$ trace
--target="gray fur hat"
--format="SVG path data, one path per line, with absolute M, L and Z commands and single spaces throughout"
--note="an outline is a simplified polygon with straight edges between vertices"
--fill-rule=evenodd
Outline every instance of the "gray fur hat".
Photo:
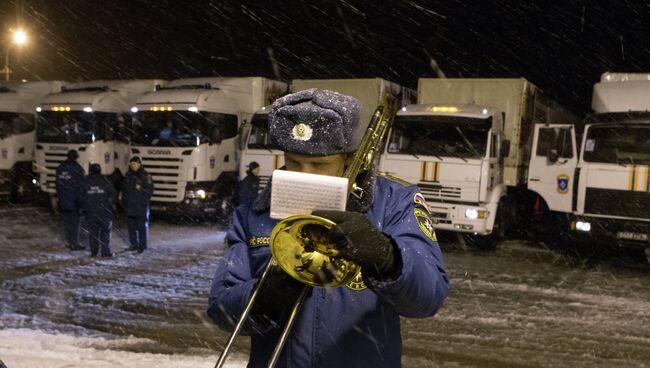
M 360 103 L 356 98 L 327 90 L 307 89 L 277 99 L 272 105 L 268 120 L 270 134 L 272 142 L 278 149 L 289 152 L 312 156 L 325 156 L 337 154 L 354 152 L 358 147 L 360 139 L 359 132 L 356 131 L 359 125 Z

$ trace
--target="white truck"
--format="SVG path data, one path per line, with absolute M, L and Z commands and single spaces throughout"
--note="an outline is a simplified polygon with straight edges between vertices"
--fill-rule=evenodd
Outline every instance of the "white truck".
M 260 77 L 248 77 L 226 78 L 209 77 L 173 80 L 162 88 L 142 96 L 133 108 L 134 131 L 131 148 L 132 155 L 140 156 L 144 167 L 153 177 L 155 187 L 151 207 L 153 213 L 214 218 L 221 221 L 228 220 L 236 190 L 239 155 L 238 133 L 244 121 L 249 121 L 255 112 L 286 92 L 287 88 L 285 83 Z
M 577 159 L 575 145 L 575 117 L 525 79 L 433 79 L 423 78 L 418 81 L 418 104 L 404 107 L 397 114 L 384 152 L 381 157 L 381 170 L 418 184 L 427 203 L 436 229 L 456 232 L 460 239 L 482 249 L 494 249 L 497 240 L 508 227 L 522 229 L 530 223 L 534 213 L 543 213 L 545 218 L 565 217 L 571 210 L 573 168 Z
M 55 172 L 59 164 L 66 159 L 66 153 L 72 149 L 78 150 L 79 156 L 78 161 L 87 173 L 90 163 L 100 164 L 102 168 L 102 175 L 110 176 L 111 180 L 119 187 L 119 183 L 128 168 L 130 127 L 131 123 L 130 110 L 135 103 L 136 98 L 165 82 L 161 80 L 152 79 L 148 80 L 102 80 L 74 83 L 64 86 L 60 92 L 45 96 L 36 109 L 38 113 L 35 156 L 34 161 L 35 171 L 39 174 L 40 188 L 54 200 L 55 188 Z
M 8 198 L 15 202 L 25 200 L 36 192 L 35 177 L 32 168 L 32 161 L 35 145 L 35 131 L 36 111 L 40 98 L 50 93 L 58 92 L 65 83 L 60 81 L 40 81 L 27 83 L 15 82 L 6 82 L 0 83 L 0 198 Z
M 387 101 L 398 104 L 398 108 L 415 100 L 415 93 L 411 90 L 394 83 L 378 78 L 367 78 L 365 79 L 298 79 L 292 81 L 291 88 L 293 92 L 314 88 L 330 90 L 355 97 L 360 101 L 362 110 L 360 116 L 360 121 L 367 125 L 373 113 L 378 105 Z M 244 130 L 242 142 L 242 156 L 239 169 L 240 178 L 245 178 L 247 166 L 252 160 L 260 163 L 260 187 L 265 187 L 274 170 L 284 166 L 284 159 L 283 152 L 272 147 L 268 131 L 267 119 L 269 107 L 267 106 L 257 112 L 251 121 L 250 127 Z
M 644 250 L 650 261 L 650 73 L 603 73 L 600 82 L 594 85 L 592 100 L 593 115 L 586 117 L 580 159 L 577 164 L 573 214 L 569 226 L 569 246 L 588 247 L 610 255 L 620 247 Z

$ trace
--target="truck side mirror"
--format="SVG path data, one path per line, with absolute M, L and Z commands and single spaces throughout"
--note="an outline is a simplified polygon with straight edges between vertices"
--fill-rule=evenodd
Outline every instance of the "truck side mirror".
M 549 163 L 553 164 L 557 162 L 559 158 L 559 154 L 557 149 L 550 149 L 548 153 L 547 158 Z
M 508 140 L 503 140 L 501 143 L 501 149 L 500 156 L 504 158 L 509 156 L 510 152 L 510 143 L 512 143 Z

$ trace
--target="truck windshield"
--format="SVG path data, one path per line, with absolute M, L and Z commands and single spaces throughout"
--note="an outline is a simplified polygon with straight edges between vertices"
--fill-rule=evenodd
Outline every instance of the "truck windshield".
M 89 143 L 106 138 L 106 133 L 111 132 L 112 127 L 116 125 L 118 117 L 117 113 L 101 112 L 92 112 L 74 111 L 64 112 L 44 111 L 39 114 L 37 125 L 37 139 L 39 142 L 52 143 Z
M 158 112 L 150 111 L 144 111 L 133 114 L 133 132 L 132 143 L 137 145 L 154 146 L 195 146 L 205 143 L 219 143 L 223 140 L 236 136 L 237 130 L 237 115 L 209 112 L 173 111 Z
M 491 118 L 486 119 L 446 116 L 397 116 L 395 120 L 389 141 L 388 148 L 389 153 L 420 155 L 445 156 L 468 158 L 481 158 L 485 156 L 488 139 L 488 133 L 492 124 Z
M 0 112 L 0 139 L 6 138 L 18 134 L 22 134 L 32 132 L 34 129 L 34 114 L 26 113 Z
M 585 142 L 583 159 L 588 162 L 612 163 L 623 164 L 641 164 L 646 165 L 650 164 L 650 121 L 644 124 L 629 122 L 625 124 L 613 124 L 593 125 L 589 128 Z
M 268 131 L 268 113 L 258 113 L 253 116 L 251 123 L 251 130 L 248 139 L 247 144 L 247 148 L 252 149 L 273 149 Z

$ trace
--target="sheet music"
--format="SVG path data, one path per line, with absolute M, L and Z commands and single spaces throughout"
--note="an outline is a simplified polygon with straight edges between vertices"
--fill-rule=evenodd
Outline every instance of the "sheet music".
M 310 214 L 314 209 L 327 210 L 337 210 L 344 211 L 346 206 L 348 179 L 346 178 L 312 174 L 282 170 L 274 170 L 272 178 L 270 218 L 281 219 L 294 215 L 303 214 Z

